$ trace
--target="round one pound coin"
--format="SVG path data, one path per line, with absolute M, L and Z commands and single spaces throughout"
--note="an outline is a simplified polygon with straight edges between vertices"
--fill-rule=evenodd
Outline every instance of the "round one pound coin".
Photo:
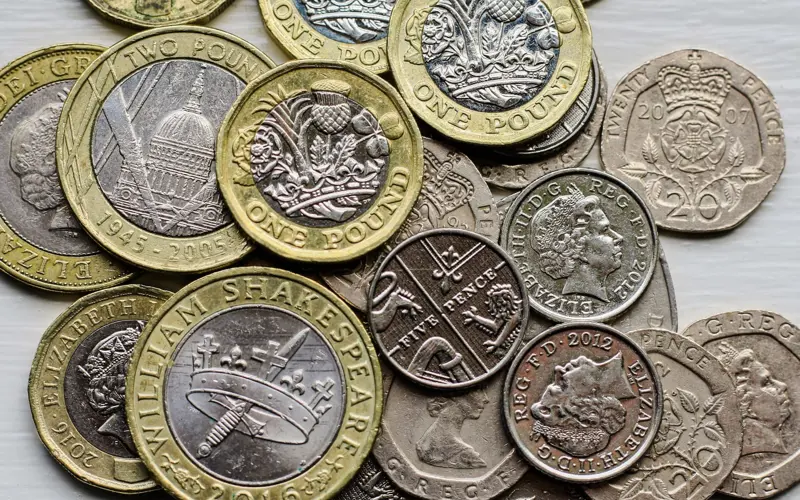
M 606 481 L 619 475 L 634 465 L 646 452 L 658 433 L 663 406 L 663 398 L 659 377 L 645 352 L 621 333 L 605 325 L 593 323 L 575 323 L 557 326 L 543 333 L 527 344 L 519 351 L 506 378 L 504 397 L 504 414 L 508 429 L 523 456 L 541 472 L 568 482 L 587 483 Z
M 195 24 L 208 22 L 215 17 L 233 2 L 232 0 L 92 0 L 86 0 L 92 7 L 105 18 L 118 23 L 138 29 L 156 28 L 186 24 Z
M 353 477 L 369 453 L 379 425 L 382 405 L 381 372 L 376 354 L 365 328 L 349 308 L 333 293 L 307 278 L 277 269 L 252 267 L 220 271 L 189 284 L 164 305 L 148 326 L 133 359 L 128 378 L 127 411 L 137 449 L 156 480 L 175 497 L 186 500 L 216 495 L 222 498 L 289 498 L 299 500 L 323 500 L 331 498 Z
M 659 227 L 675 231 L 704 232 L 727 230 L 741 224 L 764 200 L 777 182 L 784 168 L 786 159 L 783 125 L 774 97 L 764 83 L 752 73 L 730 60 L 714 53 L 701 50 L 683 50 L 666 55 L 649 62 L 626 76 L 616 88 L 604 121 L 601 154 L 603 168 L 628 182 L 647 202 Z
M 377 248 L 389 239 L 406 220 L 421 189 L 423 173 L 422 139 L 412 115 L 395 90 L 383 80 L 356 66 L 329 61 L 298 61 L 282 65 L 247 88 L 233 107 L 221 128 L 217 167 L 221 191 L 237 222 L 253 240 L 285 258 L 324 263 L 353 260 Z
M 214 165 L 217 133 L 226 113 L 246 84 L 267 72 L 274 64 L 254 46 L 222 31 L 197 27 L 155 29 L 121 41 L 97 59 L 77 82 L 65 104 L 58 129 L 57 144 L 58 169 L 66 197 L 84 228 L 106 250 L 130 263 L 150 270 L 195 273 L 221 268 L 243 257 L 252 247 L 236 227 L 219 193 Z
M 619 315 L 632 305 L 645 290 L 658 263 L 658 247 L 657 231 L 646 205 L 631 188 L 611 175 L 598 171 L 582 169 L 571 169 L 543 177 L 523 191 L 507 214 L 501 236 L 501 245 L 511 256 L 525 279 L 531 306 L 539 312 L 556 321 L 604 321 Z
M 56 460 L 78 479 L 88 484 L 119 493 L 136 493 L 157 489 L 156 484 L 139 458 L 125 416 L 125 377 L 135 347 L 152 315 L 170 296 L 169 292 L 140 285 L 126 285 L 93 293 L 78 300 L 47 329 L 39 345 L 31 369 L 28 392 L 32 415 L 41 440 Z
M 0 268 L 13 277 L 35 287 L 62 292 L 84 292 L 112 286 L 130 279 L 131 271 L 102 251 L 83 230 L 69 207 L 59 181 L 55 158 L 57 128 L 63 105 L 71 88 L 82 73 L 105 49 L 99 46 L 72 44 L 52 46 L 26 55 L 7 65 L 0 73 L 0 79 L 6 90 L 0 92 L 0 169 L 0 245 L 4 249 L 0 257 Z
M 492 240 L 468 231 L 443 229 L 424 232 L 405 241 L 393 250 L 378 269 L 370 289 L 368 311 L 371 329 L 380 349 L 390 363 L 405 376 L 427 387 L 452 389 L 469 387 L 488 379 L 510 361 L 521 342 L 528 320 L 528 303 L 522 278 L 509 257 Z
M 592 55 L 592 35 L 584 9 L 578 0 L 475 0 L 401 0 L 396 3 L 390 25 L 388 44 L 388 56 L 394 78 L 403 97 L 422 120 L 446 136 L 463 142 L 492 146 L 509 146 L 523 143 L 549 130 L 563 118 L 584 88 L 590 72 Z

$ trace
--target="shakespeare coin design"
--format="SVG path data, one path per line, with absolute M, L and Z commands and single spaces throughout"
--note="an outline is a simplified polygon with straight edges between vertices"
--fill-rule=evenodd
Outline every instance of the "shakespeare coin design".
M 369 288 L 378 267 L 394 246 L 414 235 L 430 229 L 457 228 L 477 232 L 496 242 L 500 232 L 500 219 L 489 188 L 469 158 L 451 147 L 432 139 L 424 138 L 424 168 L 422 190 L 408 217 L 400 229 L 381 250 L 368 255 L 357 261 L 352 271 L 321 275 L 327 285 L 360 311 L 366 311 Z
M 248 88 L 237 101 L 222 127 L 218 171 L 221 190 L 234 216 L 246 233 L 255 241 L 286 258 L 322 262 L 340 262 L 354 259 L 380 246 L 400 227 L 411 210 L 422 184 L 422 141 L 413 119 L 399 96 L 385 82 L 357 67 L 333 62 L 299 61 L 281 66 Z
M 474 385 L 490 377 L 510 361 L 520 343 L 528 321 L 528 304 L 522 279 L 510 259 L 496 244 L 482 236 L 462 230 L 432 230 L 420 234 L 407 240 L 393 250 L 380 267 L 371 286 L 368 307 L 369 321 L 379 348 L 394 367 L 417 383 L 437 388 L 462 388 Z
M 58 131 L 57 158 L 59 173 L 68 201 L 91 236 L 111 253 L 137 266 L 158 271 L 199 272 L 220 268 L 244 256 L 252 248 L 230 218 L 219 193 L 214 165 L 217 133 L 223 118 L 245 84 L 268 71 L 273 62 L 246 42 L 220 31 L 195 26 L 152 30 L 122 41 L 99 58 L 79 80 L 64 107 Z
M 555 327 L 545 332 L 524 346 L 519 352 L 506 379 L 504 401 L 504 412 L 509 431 L 526 459 L 544 473 L 569 482 L 588 483 L 608 480 L 621 474 L 635 464 L 646 452 L 658 433 L 663 405 L 661 385 L 654 367 L 644 352 L 621 333 L 605 325 L 573 323 Z
M 234 1 L 232 0 L 108 0 L 86 0 L 89 4 L 104 17 L 118 23 L 140 29 L 154 28 L 186 24 L 204 23 L 212 19 Z
M 719 491 L 741 498 L 768 498 L 785 491 L 800 480 L 797 465 L 800 461 L 800 437 L 793 431 L 800 417 L 800 388 L 791 383 L 800 367 L 800 348 L 797 341 L 798 327 L 782 316 L 768 311 L 750 310 L 724 313 L 696 322 L 684 330 L 682 334 L 700 344 L 719 359 L 735 382 L 743 433 L 741 457 Z
M 645 205 L 629 187 L 610 175 L 598 171 L 573 169 L 543 177 L 521 193 L 505 219 L 500 245 L 508 251 L 524 277 L 532 307 L 555 321 L 591 320 L 600 321 L 612 318 L 631 306 L 647 287 L 657 263 L 658 249 L 657 231 Z
M 705 232 L 731 229 L 744 221 L 766 197 L 777 182 L 785 165 L 786 149 L 782 122 L 774 98 L 764 83 L 749 71 L 722 56 L 702 50 L 684 50 L 661 57 L 646 64 L 624 78 L 615 91 L 605 119 L 602 146 L 603 168 L 629 182 L 647 202 L 659 226 L 665 229 L 692 232 Z
M 119 493 L 135 493 L 156 489 L 156 485 L 138 456 L 125 415 L 126 376 L 132 354 L 146 324 L 155 310 L 163 304 L 171 294 L 158 289 L 137 285 L 127 285 L 96 292 L 78 300 L 49 327 L 41 340 L 31 371 L 28 390 L 31 409 L 39 436 L 52 455 L 76 478 L 91 485 Z
M 143 335 L 143 343 L 135 353 L 128 381 L 137 390 L 128 392 L 128 418 L 138 450 L 158 482 L 177 498 L 191 499 L 213 490 L 226 497 L 269 498 L 276 495 L 290 495 L 300 499 L 329 499 L 352 478 L 368 453 L 376 433 L 382 407 L 381 374 L 375 352 L 362 325 L 339 299 L 316 283 L 291 273 L 269 268 L 239 268 L 214 273 L 187 286 L 162 308 Z
M 0 91 L 0 102 L 4 103 L 0 116 L 0 195 L 0 244 L 4 249 L 0 258 L 0 269 L 30 285 L 54 291 L 71 292 L 91 291 L 121 283 L 131 277 L 131 272 L 100 249 L 83 230 L 69 207 L 59 181 L 55 158 L 57 126 L 66 97 L 76 80 L 104 48 L 90 45 L 59 45 L 33 52 L 9 64 L 0 72 L 0 80 L 14 83 L 5 91 Z

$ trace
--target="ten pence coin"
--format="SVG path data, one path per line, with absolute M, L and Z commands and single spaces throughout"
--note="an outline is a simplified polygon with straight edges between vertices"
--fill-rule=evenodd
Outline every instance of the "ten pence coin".
M 124 282 L 131 277 L 131 271 L 102 251 L 83 230 L 69 207 L 59 181 L 55 158 L 57 126 L 67 94 L 82 73 L 105 49 L 99 46 L 72 44 L 52 46 L 26 55 L 9 64 L 0 71 L 0 81 L 5 83 L 0 93 L 0 221 L 0 246 L 4 247 L 0 259 L 0 269 L 27 284 L 48 290 L 74 293 L 96 290 Z
M 511 256 L 524 277 L 531 305 L 534 309 L 555 321 L 607 320 L 619 315 L 632 305 L 645 290 L 658 264 L 658 247 L 657 231 L 647 208 L 635 192 L 623 182 L 603 172 L 583 169 L 571 169 L 543 177 L 522 192 L 506 216 L 501 237 L 501 245 Z
M 800 480 L 800 407 L 800 385 L 794 383 L 800 370 L 800 348 L 798 327 L 782 316 L 768 311 L 751 310 L 724 313 L 696 322 L 684 330 L 683 334 L 701 345 L 718 358 L 733 378 L 743 426 L 743 435 L 741 457 L 719 490 L 725 494 L 743 498 L 768 498 L 787 490 Z
M 333 497 L 355 474 L 368 455 L 378 429 L 382 407 L 381 372 L 375 350 L 364 327 L 348 307 L 331 292 L 311 280 L 289 272 L 271 268 L 253 267 L 219 271 L 187 285 L 162 307 L 143 334 L 128 375 L 127 415 L 137 449 L 156 480 L 174 496 L 187 500 L 217 495 L 221 498 L 289 498 L 297 500 L 325 500 Z
M 592 50 L 592 34 L 585 11 L 578 0 L 429 0 L 398 0 L 391 19 L 388 40 L 388 56 L 393 75 L 401 94 L 415 113 L 426 123 L 452 139 L 474 144 L 503 147 L 523 143 L 548 131 L 562 119 L 584 89 L 591 68 Z
M 664 393 L 664 410 L 656 439 L 642 459 L 623 475 L 605 484 L 586 487 L 586 493 L 594 500 L 617 500 L 635 498 L 706 500 L 712 496 L 737 463 L 742 447 L 742 424 L 733 380 L 722 365 L 714 356 L 692 341 L 676 333 L 665 330 L 649 329 L 627 333 L 628 337 L 644 349 L 659 372 Z
M 567 482 L 586 483 L 606 481 L 621 474 L 632 466 L 643 456 L 658 433 L 663 404 L 660 380 L 647 355 L 635 344 L 621 333 L 605 325 L 593 323 L 574 323 L 554 327 L 532 340 L 519 351 L 506 378 L 504 397 L 504 414 L 508 429 L 520 451 L 528 461 L 544 473 Z
M 256 48 L 238 38 L 218 30 L 196 27 L 154 29 L 123 40 L 99 57 L 79 79 L 64 106 L 58 129 L 56 159 L 66 197 L 86 231 L 105 249 L 124 260 L 149 270 L 195 273 L 221 268 L 243 257 L 252 247 L 235 225 L 218 191 L 215 166 L 217 131 L 226 113 L 246 84 L 268 71 L 274 64 Z
M 457 228 L 476 232 L 496 241 L 499 237 L 501 220 L 489 188 L 472 162 L 466 155 L 443 143 L 423 137 L 424 174 L 421 192 L 408 217 L 398 232 L 378 252 L 374 252 L 359 260 L 351 271 L 321 275 L 326 284 L 358 310 L 366 311 L 369 288 L 378 267 L 392 248 L 409 237 L 427 230 L 442 228 Z
M 234 0 L 86 0 L 94 9 L 104 17 L 112 21 L 137 29 L 145 29 L 179 25 L 184 24 L 198 24 L 208 22 L 231 4 Z
M 412 209 L 422 186 L 423 170 L 422 138 L 411 113 L 395 90 L 385 81 L 354 65 L 327 61 L 297 61 L 282 65 L 248 87 L 232 108 L 221 128 L 217 168 L 220 187 L 234 217 L 248 236 L 261 245 L 287 259 L 325 263 L 353 260 L 381 246 L 401 227 Z
M 625 180 L 646 200 L 659 227 L 676 231 L 705 232 L 731 229 L 744 221 L 766 197 L 775 185 L 785 166 L 786 149 L 782 121 L 773 96 L 765 84 L 752 73 L 730 60 L 711 52 L 700 50 L 683 50 L 654 59 L 626 76 L 616 88 L 605 118 L 601 152 L 603 168 Z
M 521 342 L 529 316 L 528 304 L 522 277 L 504 251 L 485 237 L 464 230 L 442 229 L 428 231 L 412 237 L 396 247 L 382 263 L 371 286 L 368 305 L 368 312 L 371 329 L 381 351 L 394 368 L 415 382 L 429 387 L 453 389 L 469 387 L 488 379 L 510 361 Z
M 31 369 L 28 390 L 30 407 L 40 439 L 54 458 L 74 476 L 85 483 L 118 493 L 135 493 L 157 489 L 156 485 L 137 454 L 125 416 L 125 378 L 133 351 L 146 324 L 154 312 L 171 296 L 169 292 L 140 285 L 126 285 L 93 293 L 78 300 L 47 329 L 39 345 Z

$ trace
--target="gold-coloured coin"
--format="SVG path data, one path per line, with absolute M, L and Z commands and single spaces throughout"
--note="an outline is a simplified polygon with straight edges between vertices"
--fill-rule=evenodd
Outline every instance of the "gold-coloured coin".
M 136 447 L 156 480 L 172 495 L 185 500 L 202 498 L 247 499 L 325 500 L 334 496 L 354 475 L 369 453 L 379 425 L 382 407 L 381 372 L 376 353 L 364 326 L 342 300 L 320 285 L 302 276 L 273 268 L 249 267 L 221 271 L 197 280 L 180 291 L 160 309 L 143 334 L 143 342 L 137 346 L 128 375 L 127 412 Z
M 209 21 L 220 13 L 234 1 L 232 0 L 86 0 L 100 15 L 114 22 L 137 29 L 145 29 L 180 25 L 185 24 L 201 24 Z
M 88 484 L 119 493 L 136 493 L 152 490 L 157 487 L 136 452 L 126 420 L 125 409 L 125 375 L 130 362 L 130 357 L 146 323 L 171 294 L 162 290 L 140 285 L 126 285 L 100 291 L 79 299 L 48 328 L 39 345 L 31 370 L 28 390 L 30 407 L 39 436 L 53 457 L 75 477 Z
M 331 61 L 298 61 L 282 65 L 249 86 L 236 102 L 221 128 L 217 161 L 220 189 L 234 217 L 246 234 L 258 243 L 286 258 L 315 262 L 340 262 L 355 259 L 382 245 L 405 221 L 421 189 L 423 169 L 422 138 L 411 113 L 395 90 L 385 81 L 354 65 Z
M 317 59 L 336 60 L 356 64 L 376 74 L 388 72 L 389 66 L 386 50 L 386 41 L 391 13 L 394 6 L 394 0 L 258 0 L 265 27 L 284 49 L 298 59 Z
M 391 18 L 388 40 L 388 56 L 392 72 L 401 94 L 414 112 L 426 123 L 452 139 L 480 145 L 507 146 L 522 143 L 546 132 L 558 123 L 576 100 L 587 82 L 592 60 L 592 35 L 586 14 L 579 0 L 398 0 Z
M 70 293 L 91 291 L 121 283 L 131 278 L 131 271 L 102 251 L 83 231 L 69 208 L 60 184 L 55 161 L 56 131 L 64 100 L 73 85 L 90 63 L 106 49 L 95 45 L 67 44 L 45 48 L 26 55 L 10 63 L 0 72 L 0 188 L 0 268 L 13 277 L 38 288 Z
M 79 79 L 66 102 L 58 127 L 57 152 L 58 169 L 67 199 L 88 233 L 109 252 L 132 264 L 151 270 L 194 273 L 221 268 L 237 260 L 252 249 L 234 223 L 218 191 L 214 164 L 217 133 L 223 118 L 245 85 L 266 73 L 274 63 L 249 43 L 222 31 L 198 27 L 180 27 L 149 30 L 120 42 L 97 59 Z

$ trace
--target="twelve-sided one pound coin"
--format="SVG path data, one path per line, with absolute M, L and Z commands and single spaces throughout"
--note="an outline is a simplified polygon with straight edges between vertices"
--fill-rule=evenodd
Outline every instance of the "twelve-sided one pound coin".
M 220 132 L 217 169 L 221 190 L 237 222 L 253 240 L 286 258 L 311 262 L 341 262 L 355 259 L 382 245 L 400 228 L 413 207 L 421 188 L 423 175 L 423 148 L 421 135 L 409 110 L 388 83 L 357 66 L 329 61 L 299 61 L 282 65 L 247 88 L 226 118 Z
M 234 0 L 85 0 L 104 17 L 118 23 L 140 29 L 154 28 L 186 24 L 204 23 L 210 20 L 231 4 Z
M 175 497 L 186 500 L 201 498 L 325 500 L 334 496 L 355 474 L 370 451 L 379 424 L 382 406 L 381 372 L 377 357 L 365 328 L 347 306 L 331 292 L 307 278 L 276 269 L 251 267 L 230 269 L 209 275 L 185 287 L 163 306 L 143 334 L 143 342 L 135 352 L 128 378 L 127 412 L 137 450 L 157 481 Z
M 32 365 L 28 389 L 32 415 L 41 440 L 56 460 L 78 479 L 94 486 L 120 493 L 136 493 L 157 488 L 137 454 L 126 419 L 125 410 L 126 375 L 132 354 L 146 324 L 154 313 L 170 296 L 169 292 L 139 285 L 127 285 L 100 291 L 79 299 L 50 326 L 42 338 Z
M 244 256 L 252 248 L 234 224 L 218 190 L 214 163 L 217 132 L 223 118 L 245 85 L 268 71 L 274 64 L 257 49 L 241 39 L 218 30 L 196 27 L 155 29 L 121 41 L 97 59 L 76 84 L 64 106 L 57 137 L 57 164 L 66 197 L 84 228 L 107 251 L 135 265 L 156 271 L 201 272 L 223 267 Z

